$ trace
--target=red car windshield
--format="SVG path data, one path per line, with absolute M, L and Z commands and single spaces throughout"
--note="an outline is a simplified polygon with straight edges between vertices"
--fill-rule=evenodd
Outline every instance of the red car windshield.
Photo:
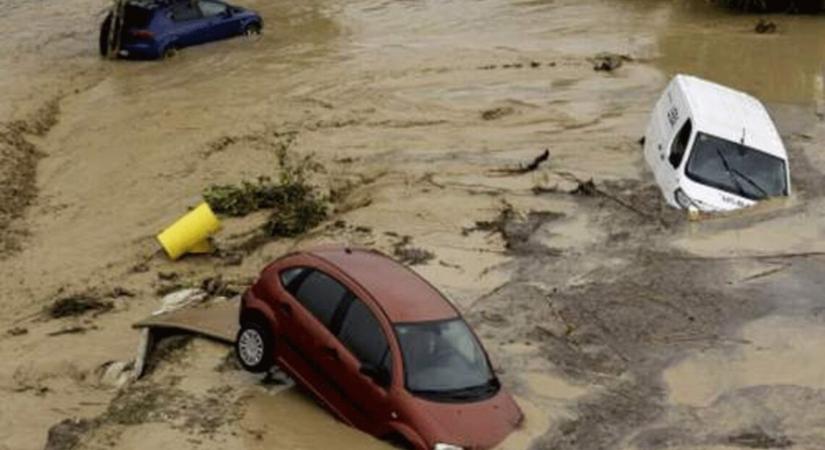
M 407 389 L 414 394 L 445 400 L 469 400 L 487 397 L 498 391 L 499 384 L 490 367 L 485 354 L 476 338 L 462 319 L 457 318 L 445 321 L 399 324 L 395 326 L 403 357 Z

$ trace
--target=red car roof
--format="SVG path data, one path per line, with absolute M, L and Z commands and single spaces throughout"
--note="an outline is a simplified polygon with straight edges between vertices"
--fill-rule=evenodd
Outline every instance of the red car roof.
M 304 253 L 317 257 L 335 266 L 368 292 L 385 313 L 391 322 L 396 323 L 442 320 L 458 317 L 458 312 L 442 294 L 416 273 L 387 256 L 375 251 L 364 249 L 340 247 L 320 247 L 304 251 Z

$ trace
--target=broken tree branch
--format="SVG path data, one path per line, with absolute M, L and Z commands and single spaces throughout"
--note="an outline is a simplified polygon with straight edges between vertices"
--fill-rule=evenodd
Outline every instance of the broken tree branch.
M 549 149 L 545 149 L 542 153 L 534 158 L 529 164 L 525 165 L 520 164 L 518 167 L 512 168 L 506 168 L 494 170 L 495 173 L 498 173 L 510 175 L 519 175 L 528 173 L 537 170 L 541 164 L 549 160 L 550 154 Z

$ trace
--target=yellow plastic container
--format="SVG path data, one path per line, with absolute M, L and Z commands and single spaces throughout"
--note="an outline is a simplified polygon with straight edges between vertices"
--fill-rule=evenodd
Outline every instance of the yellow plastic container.
M 212 247 L 208 240 L 210 236 L 219 230 L 221 226 L 220 222 L 207 203 L 204 202 L 171 225 L 157 236 L 159 242 L 171 260 L 176 260 L 186 253 L 206 253 L 212 251 Z

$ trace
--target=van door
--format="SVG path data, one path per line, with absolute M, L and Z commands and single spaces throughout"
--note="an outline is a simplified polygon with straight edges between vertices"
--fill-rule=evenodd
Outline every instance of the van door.
M 677 132 L 669 144 L 666 157 L 663 165 L 667 166 L 663 172 L 667 175 L 663 179 L 662 188 L 668 198 L 673 198 L 674 192 L 679 186 L 681 180 L 682 168 L 693 134 L 692 120 L 688 117 L 679 127 Z
M 674 133 L 673 129 L 673 125 L 670 121 L 678 111 L 674 104 L 674 84 L 671 83 L 658 101 L 653 111 L 647 133 L 645 145 L 645 156 L 653 172 L 658 185 L 661 186 L 666 183 L 670 176 L 668 168 L 665 162 L 667 151 L 667 147 Z

